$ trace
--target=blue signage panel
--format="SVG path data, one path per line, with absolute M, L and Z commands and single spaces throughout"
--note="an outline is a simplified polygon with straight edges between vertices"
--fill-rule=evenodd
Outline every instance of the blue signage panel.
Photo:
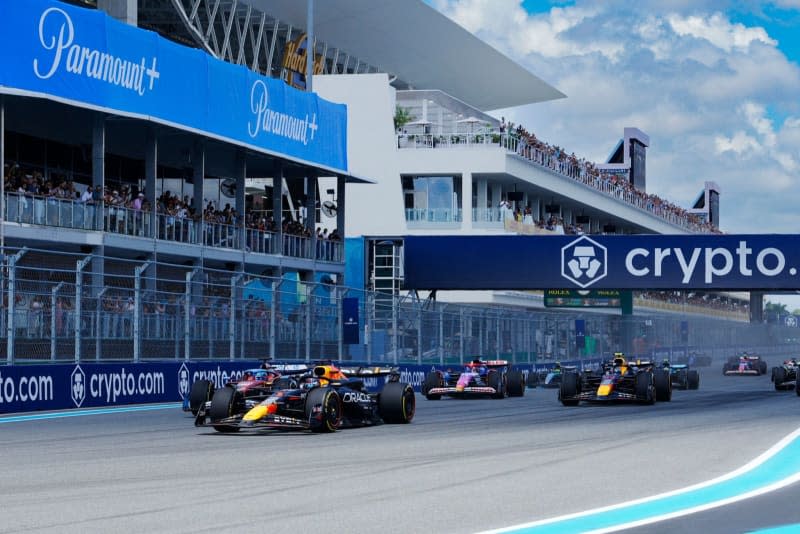
M 342 313 L 343 343 L 350 345 L 355 345 L 360 343 L 359 338 L 359 298 L 342 298 Z
M 642 235 L 612 236 L 409 236 L 404 239 L 405 289 L 702 289 L 709 290 L 800 289 L 800 235 L 746 235 Z
M 114 113 L 146 119 L 215 137 L 234 143 L 308 162 L 342 172 L 347 172 L 346 130 L 347 126 L 346 106 L 325 101 L 314 94 L 297 90 L 276 79 L 262 76 L 244 67 L 217 60 L 202 51 L 179 45 L 150 32 L 121 23 L 99 11 L 76 7 L 51 0 L 0 0 L 0 92 L 44 97 L 83 107 L 102 109 Z

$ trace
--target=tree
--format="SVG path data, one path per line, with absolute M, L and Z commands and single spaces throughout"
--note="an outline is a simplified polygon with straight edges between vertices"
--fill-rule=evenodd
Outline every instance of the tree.
M 394 118 L 394 126 L 396 131 L 399 131 L 408 123 L 416 119 L 410 114 L 409 109 L 397 105 L 396 108 Z

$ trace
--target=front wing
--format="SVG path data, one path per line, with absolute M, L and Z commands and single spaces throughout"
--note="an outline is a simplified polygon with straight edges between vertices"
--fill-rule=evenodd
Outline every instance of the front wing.
M 754 369 L 743 370 L 735 369 L 729 369 L 724 372 L 725 376 L 745 376 L 749 375 L 756 376 L 762 374 L 758 370 Z
M 438 387 L 432 388 L 426 393 L 429 395 L 463 396 L 474 396 L 493 395 L 497 393 L 496 388 L 485 386 L 469 386 L 462 389 L 458 389 L 453 386 L 448 386 L 446 387 Z

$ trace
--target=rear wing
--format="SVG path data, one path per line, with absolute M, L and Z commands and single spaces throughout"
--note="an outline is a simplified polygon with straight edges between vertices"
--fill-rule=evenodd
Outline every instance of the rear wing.
M 360 377 L 365 378 L 372 377 L 400 375 L 399 367 L 360 366 L 358 367 L 339 367 L 339 370 L 348 377 Z

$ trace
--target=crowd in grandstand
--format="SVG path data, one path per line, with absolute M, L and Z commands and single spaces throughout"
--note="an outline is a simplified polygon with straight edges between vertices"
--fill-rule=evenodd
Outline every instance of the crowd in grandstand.
M 21 209 L 28 210 L 32 208 L 25 199 L 46 199 L 71 201 L 89 206 L 101 205 L 108 209 L 108 231 L 120 232 L 128 216 L 138 221 L 142 220 L 141 214 L 151 212 L 152 207 L 144 192 L 132 185 L 120 184 L 116 186 L 96 187 L 81 185 L 56 172 L 50 172 L 46 178 L 41 171 L 22 167 L 17 164 L 6 164 L 4 176 L 6 193 L 17 194 L 23 203 Z M 202 221 L 238 227 L 243 224 L 246 228 L 272 232 L 277 232 L 277 226 L 272 216 L 267 216 L 264 212 L 250 211 L 243 216 L 228 203 L 222 209 L 212 200 L 203 208 Z M 202 216 L 195 211 L 193 199 L 186 195 L 182 197 L 165 190 L 156 200 L 156 213 L 166 217 L 168 226 L 183 221 L 200 221 Z M 311 238 L 311 232 L 298 217 L 294 218 L 287 214 L 282 221 L 283 234 Z M 342 240 L 337 228 L 329 233 L 327 229 L 318 228 L 317 238 L 333 241 Z
M 628 179 L 612 173 L 602 172 L 594 163 L 578 157 L 573 152 L 568 154 L 566 150 L 556 145 L 551 145 L 537 138 L 535 134 L 526 130 L 523 126 L 508 122 L 503 118 L 500 127 L 500 133 L 507 133 L 516 140 L 516 151 L 522 157 L 588 185 L 606 192 L 674 222 L 684 222 L 695 231 L 710 233 L 719 233 L 718 229 L 698 216 L 658 196 L 636 189 Z

